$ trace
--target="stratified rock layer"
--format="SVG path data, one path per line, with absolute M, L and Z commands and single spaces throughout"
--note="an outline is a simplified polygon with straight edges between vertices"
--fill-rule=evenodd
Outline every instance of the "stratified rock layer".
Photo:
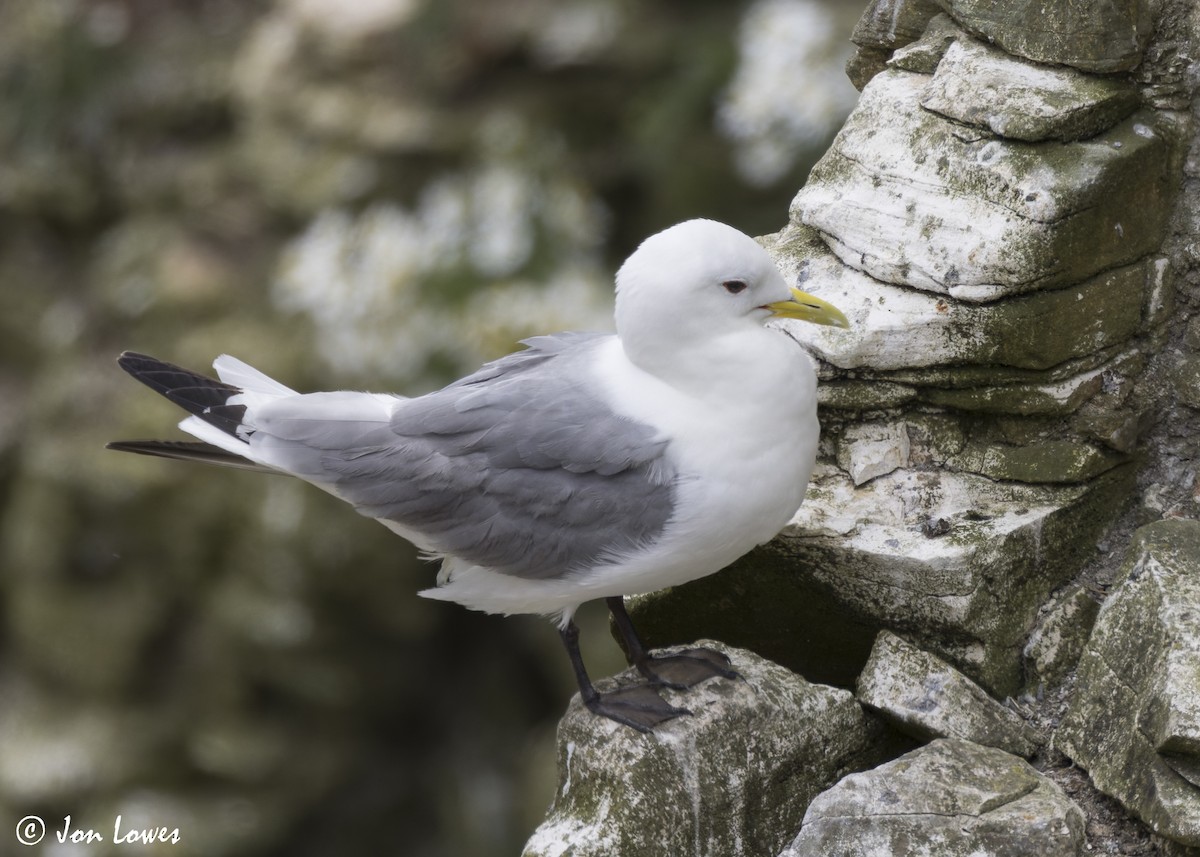
M 1079 665 L 1072 704 L 1056 737 L 1056 745 L 1087 770 L 1097 787 L 1118 799 L 1157 833 L 1189 846 L 1200 846 L 1200 680 L 1200 522 L 1178 519 L 1157 522 L 1138 530 L 1124 570 L 1127 580 L 1105 601 Z
M 1097 77 L 1064 67 L 1051 68 L 1014 57 L 973 39 L 961 38 L 947 48 L 920 102 L 927 109 L 968 124 L 986 127 L 1001 137 L 1032 142 L 1051 139 L 1074 140 L 1089 137 L 1108 128 L 1132 112 L 1139 102 L 1134 84 L 1128 78 Z
M 1150 0 L 1073 0 L 1069 2 L 1046 2 L 1042 0 L 1011 0 L 1002 4 L 989 0 L 938 0 L 939 4 L 963 27 L 1013 54 L 1041 62 L 1072 66 L 1087 72 L 1105 73 L 1129 70 L 1137 66 L 1153 30 L 1155 4 Z
M 1153 252 L 1162 241 L 1171 193 L 1169 151 L 1151 113 L 1141 112 L 1085 142 L 1036 144 L 976 133 L 921 106 L 932 78 L 890 68 L 874 77 L 833 144 L 793 203 L 793 217 L 818 229 L 842 262 L 883 281 L 973 301 L 986 301 L 1018 293 L 1075 283 Z

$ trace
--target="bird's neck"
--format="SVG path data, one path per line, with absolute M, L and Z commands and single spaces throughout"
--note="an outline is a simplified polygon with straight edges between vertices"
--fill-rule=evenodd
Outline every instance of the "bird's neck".
M 689 343 L 667 343 L 660 340 L 640 341 L 624 344 L 626 356 L 632 364 L 681 392 L 698 399 L 712 398 L 717 401 L 736 402 L 744 396 L 755 397 L 785 381 L 791 372 L 805 368 L 806 358 L 796 344 L 777 332 L 752 327 Z

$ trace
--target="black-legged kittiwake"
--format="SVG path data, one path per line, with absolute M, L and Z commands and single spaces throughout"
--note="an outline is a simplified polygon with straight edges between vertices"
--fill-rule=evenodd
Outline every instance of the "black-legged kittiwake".
M 291 474 L 331 492 L 443 561 L 436 586 L 420 594 L 492 613 L 538 613 L 556 618 L 585 702 L 592 711 L 643 731 L 686 712 L 663 700 L 654 686 L 688 687 L 713 675 L 733 677 L 725 657 L 701 648 L 658 658 L 645 652 L 624 609 L 622 596 L 661 589 L 714 573 L 779 533 L 800 506 L 814 463 L 818 434 L 815 373 L 809 358 L 789 335 L 763 325 L 779 317 L 845 327 L 846 317 L 830 304 L 789 286 L 766 251 L 747 235 L 715 221 L 693 219 L 647 238 L 616 273 L 615 335 L 563 333 L 528 339 L 525 350 L 500 359 L 440 390 L 415 398 L 347 391 L 299 394 L 228 354 L 213 362 L 220 381 L 129 351 L 118 362 L 130 374 L 191 413 L 179 426 L 202 442 L 133 441 L 110 444 L 113 449 Z M 582 602 L 605 598 L 633 662 L 649 682 L 600 694 L 583 667 L 573 615 Z

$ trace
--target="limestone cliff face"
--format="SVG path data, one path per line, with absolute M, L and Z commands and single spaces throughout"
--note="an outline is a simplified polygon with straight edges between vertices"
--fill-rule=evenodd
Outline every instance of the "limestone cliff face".
M 1016 6 L 1003 13 L 970 3 L 871 3 L 853 37 L 860 51 L 850 65 L 863 94 L 844 126 L 792 203 L 790 226 L 764 239 L 789 277 L 844 308 L 854 325 L 851 331 L 789 331 L 812 348 L 822 375 L 823 454 L 806 503 L 780 541 L 748 563 L 775 568 L 799 615 L 838 617 L 825 628 L 840 656 L 792 651 L 777 638 L 763 641 L 774 656 L 830 680 L 848 682 L 865 658 L 875 628 L 898 629 L 943 655 L 994 691 L 1011 693 L 1022 684 L 1021 649 L 1048 597 L 1082 569 L 1154 467 L 1145 465 L 1165 450 L 1154 426 L 1182 400 L 1189 365 L 1166 367 L 1191 311 L 1195 258 L 1180 239 L 1194 224 L 1190 53 L 1196 23 L 1191 8 L 1165 6 L 1159 19 L 1143 3 L 1096 4 L 1088 10 L 1113 38 L 1092 37 L 1076 3 L 1044 13 L 1065 16 L 1054 37 L 1036 38 Z M 665 615 L 650 597 L 642 610 Z M 1046 51 L 1063 51 L 1051 65 Z
M 1198 517 L 1197 321 L 1200 148 L 1196 142 L 1200 10 L 1188 2 L 1121 2 L 1013 4 L 879 0 L 870 4 L 853 36 L 858 49 L 847 69 L 862 93 L 858 105 L 793 202 L 789 226 L 763 239 L 789 277 L 848 312 L 851 331 L 788 331 L 811 348 L 822 378 L 822 454 L 807 502 L 781 537 L 721 575 L 639 601 L 634 613 L 661 642 L 684 641 L 701 632 L 752 648 L 814 679 L 869 690 L 859 700 L 913 732 L 912 717 L 932 736 L 928 709 L 948 685 L 939 666 L 899 687 L 878 679 L 880 643 L 894 634 L 1000 697 L 1020 692 L 1051 741 L 1034 764 L 1054 776 L 1064 752 L 1148 825 L 1142 830 L 1099 822 L 1101 803 L 1086 801 L 1089 828 L 1131 847 L 1157 836 L 1169 850 L 1195 846 L 1195 780 L 1188 711 L 1195 630 L 1187 600 L 1197 554 L 1185 524 L 1131 533 L 1147 521 Z M 827 792 L 834 811 L 815 801 L 792 852 L 871 853 L 891 834 L 881 816 L 851 822 L 842 784 Z M 843 788 L 875 799 L 892 793 L 883 767 Z M 1076 822 L 1063 822 L 1055 849 L 1074 854 L 1082 846 Z M 1150 629 L 1137 646 L 1120 634 Z M 1059 713 L 1072 712 L 1056 739 Z

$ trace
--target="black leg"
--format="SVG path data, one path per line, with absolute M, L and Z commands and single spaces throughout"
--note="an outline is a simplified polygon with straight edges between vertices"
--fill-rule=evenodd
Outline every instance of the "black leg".
M 619 596 L 606 598 L 605 602 L 613 618 L 615 625 L 625 644 L 628 662 L 632 666 L 638 666 L 640 671 L 648 656 L 645 648 L 625 608 L 623 598 Z
M 646 685 L 627 686 L 605 693 L 598 693 L 587 674 L 578 645 L 578 628 L 573 621 L 559 632 L 567 651 L 580 689 L 581 699 L 587 708 L 595 714 L 606 717 L 642 732 L 650 732 L 656 725 L 679 716 L 692 713 L 687 710 L 670 705 L 651 687 Z
M 626 646 L 629 663 L 652 683 L 676 689 L 686 689 L 712 677 L 739 678 L 738 673 L 730 668 L 728 658 L 722 653 L 702 647 L 693 647 L 671 655 L 653 656 L 649 654 L 639 636 L 625 608 L 623 598 L 617 596 L 606 599 L 606 603 L 613 617 L 614 623 Z

